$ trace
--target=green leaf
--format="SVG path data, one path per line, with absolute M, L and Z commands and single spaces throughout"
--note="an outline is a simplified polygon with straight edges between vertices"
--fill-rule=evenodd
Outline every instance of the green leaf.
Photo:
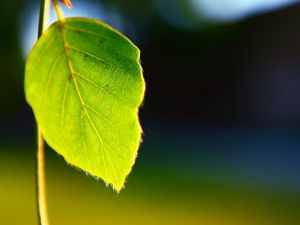
M 93 176 L 101 178 L 107 183 L 112 185 L 117 191 L 121 190 L 127 176 L 130 172 L 135 160 L 139 146 L 142 132 L 138 117 L 138 109 L 144 97 L 145 86 L 139 61 L 140 51 L 127 38 L 109 26 L 96 20 L 81 18 L 70 18 L 55 23 L 44 33 L 32 50 L 26 64 L 25 87 L 26 98 L 32 109 L 46 141 L 52 148 L 65 158 L 68 163 L 84 171 Z

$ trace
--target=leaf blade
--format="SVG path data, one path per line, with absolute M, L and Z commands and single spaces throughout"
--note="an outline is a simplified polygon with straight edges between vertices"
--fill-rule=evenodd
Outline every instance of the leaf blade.
M 142 133 L 138 118 L 138 109 L 143 100 L 145 85 L 142 74 L 142 69 L 139 63 L 139 51 L 129 40 L 109 26 L 94 20 L 79 18 L 71 18 L 61 22 L 57 22 L 48 29 L 33 49 L 26 64 L 25 91 L 27 100 L 33 109 L 36 118 L 43 131 L 45 139 L 49 145 L 65 158 L 67 162 L 111 184 L 118 191 L 122 188 L 126 178 L 135 160 Z M 38 93 L 44 93 L 43 97 Z

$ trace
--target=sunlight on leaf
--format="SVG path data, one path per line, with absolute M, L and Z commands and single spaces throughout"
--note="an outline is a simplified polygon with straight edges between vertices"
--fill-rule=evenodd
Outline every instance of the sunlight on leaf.
M 43 35 L 32 50 L 26 64 L 25 87 L 26 99 L 33 109 L 37 121 L 43 132 L 45 139 L 50 146 L 65 158 L 67 162 L 79 168 L 96 177 L 102 178 L 105 182 L 112 185 L 117 191 L 121 190 L 127 177 L 134 163 L 141 138 L 141 129 L 138 117 L 138 109 L 144 97 L 145 86 L 139 61 L 140 51 L 126 37 L 107 25 L 93 19 L 77 18 L 70 18 L 60 22 L 55 22 Z

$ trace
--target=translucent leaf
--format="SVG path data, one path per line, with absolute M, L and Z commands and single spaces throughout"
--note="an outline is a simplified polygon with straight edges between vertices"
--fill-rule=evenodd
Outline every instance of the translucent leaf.
M 139 50 L 129 40 L 112 28 L 107 25 L 95 20 L 82 18 L 70 18 L 54 24 L 44 33 L 32 50 L 26 64 L 25 87 L 26 98 L 32 109 L 46 141 L 52 148 L 65 158 L 68 163 L 77 167 L 96 177 L 102 178 L 105 182 L 111 184 L 117 191 L 121 190 L 127 177 L 134 163 L 141 139 L 141 129 L 138 118 L 138 109 L 143 99 L 145 86 L 139 61 Z

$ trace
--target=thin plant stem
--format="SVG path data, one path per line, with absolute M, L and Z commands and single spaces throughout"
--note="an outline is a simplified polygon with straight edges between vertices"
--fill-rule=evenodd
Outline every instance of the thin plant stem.
M 36 156 L 36 187 L 37 203 L 37 207 L 38 219 L 39 225 L 49 225 L 48 218 L 47 204 L 46 195 L 46 189 L 45 166 L 45 149 L 44 140 L 41 128 L 40 128 L 38 124 L 38 135 L 37 133 L 38 141 L 38 146 Z M 51 0 L 40 0 L 40 13 L 39 18 L 38 35 L 38 39 L 40 38 L 47 27 L 50 11 L 51 4 Z
M 59 5 L 58 0 L 53 0 L 54 7 L 59 21 L 63 21 L 64 15 L 63 17 L 63 13 Z
M 47 27 L 47 24 L 49 20 L 50 10 L 51 4 L 51 0 L 40 0 L 40 8 L 39 17 L 38 34 L 38 39 L 40 38 Z
M 36 157 L 37 157 L 37 166 L 36 164 L 37 172 L 37 198 L 38 208 L 37 206 L 38 215 L 39 225 L 49 225 L 48 218 L 47 206 L 46 189 L 45 165 L 45 148 L 44 141 L 41 129 L 38 126 L 38 149 Z

